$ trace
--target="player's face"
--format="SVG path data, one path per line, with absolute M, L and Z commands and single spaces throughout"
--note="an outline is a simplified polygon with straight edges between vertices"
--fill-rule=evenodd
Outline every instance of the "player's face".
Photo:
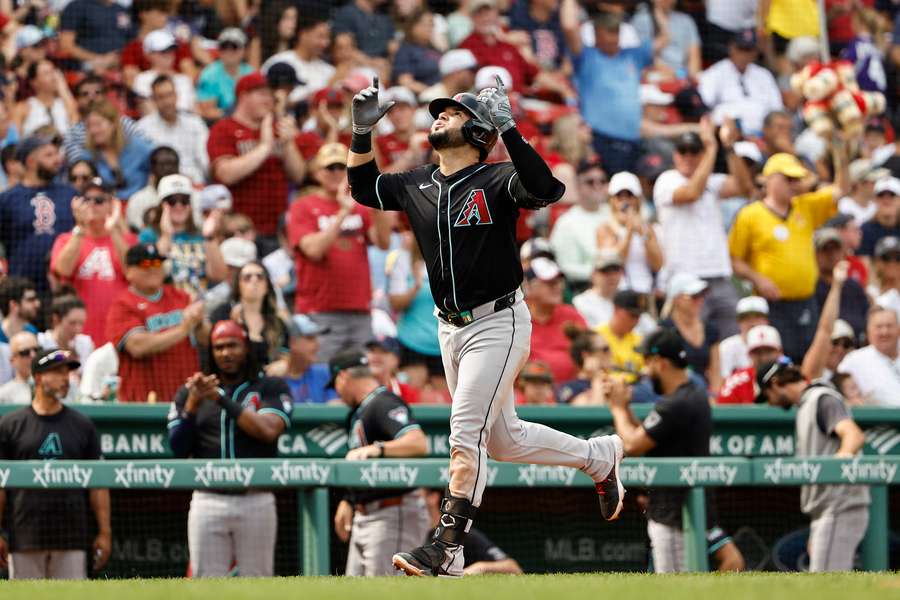
M 429 134 L 428 139 L 434 149 L 438 150 L 449 148 L 461 147 L 467 144 L 462 134 L 462 125 L 471 118 L 469 114 L 461 110 L 454 107 L 448 107 L 441 113 L 432 125 Z
M 247 354 L 247 347 L 243 340 L 236 338 L 221 338 L 212 343 L 212 349 L 213 359 L 220 370 L 224 373 L 231 375 L 239 372 L 243 365 Z
M 36 383 L 40 388 L 45 396 L 61 401 L 67 396 L 69 389 L 69 374 L 70 370 L 68 366 L 61 366 L 39 374 L 35 377 Z

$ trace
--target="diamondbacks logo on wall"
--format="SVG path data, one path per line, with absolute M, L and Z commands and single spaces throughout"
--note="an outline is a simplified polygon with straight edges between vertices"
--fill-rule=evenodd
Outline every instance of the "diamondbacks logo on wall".
M 61 457 L 63 454 L 61 441 L 58 433 L 52 431 L 44 440 L 38 450 L 38 453 L 42 458 L 47 459 Z
M 473 225 L 488 225 L 492 224 L 492 218 L 487 203 L 485 193 L 483 189 L 476 189 L 471 192 L 465 202 L 454 225 L 456 227 L 461 227 Z

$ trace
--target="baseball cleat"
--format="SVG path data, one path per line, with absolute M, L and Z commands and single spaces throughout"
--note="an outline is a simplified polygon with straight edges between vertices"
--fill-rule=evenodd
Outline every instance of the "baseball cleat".
M 462 546 L 451 547 L 438 541 L 435 541 L 408 552 L 399 552 L 392 557 L 392 563 L 395 569 L 402 571 L 408 576 L 423 577 L 462 577 Z
M 598 494 L 602 517 L 609 522 L 618 518 L 623 507 L 623 501 L 625 493 L 625 489 L 619 477 L 619 468 L 624 455 L 624 450 L 621 438 L 616 435 L 611 435 L 615 448 L 615 454 L 614 465 L 610 472 L 603 481 L 594 483 Z

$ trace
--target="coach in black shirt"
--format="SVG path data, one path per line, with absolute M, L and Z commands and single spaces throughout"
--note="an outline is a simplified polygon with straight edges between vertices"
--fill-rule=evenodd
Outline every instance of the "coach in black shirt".
M 705 390 L 690 380 L 687 368 L 687 356 L 681 337 L 674 329 L 662 328 L 648 336 L 640 349 L 645 358 L 645 370 L 651 379 L 655 392 L 663 396 L 641 424 L 628 406 L 632 391 L 617 377 L 604 378 L 605 395 L 609 404 L 617 434 L 622 438 L 626 456 L 671 457 L 704 457 L 709 455 L 709 445 L 712 428 L 711 410 Z M 682 525 L 682 507 L 686 494 L 685 488 L 658 488 L 651 491 L 647 509 L 648 531 L 652 547 L 654 572 L 685 571 Z M 707 534 L 709 549 L 719 563 L 719 570 L 742 570 L 744 561 L 735 543 L 718 527 L 709 522 Z M 710 505 L 709 515 L 714 513 Z
M 108 489 L 36 490 L 10 490 L 11 506 L 10 538 L 0 529 L 0 566 L 4 565 L 10 551 L 9 570 L 11 578 L 80 579 L 86 578 L 88 537 L 87 506 L 88 500 L 95 516 L 99 532 L 92 543 L 94 570 L 102 568 L 109 559 L 111 547 L 110 502 Z M 0 421 L 0 461 L 17 460 L 96 460 L 101 458 L 99 440 L 93 423 L 82 414 L 61 404 L 68 393 L 70 371 L 79 367 L 79 362 L 66 350 L 46 350 L 38 353 L 33 360 L 34 396 L 31 405 L 6 415 Z M 8 493 L 0 489 L 0 520 L 3 515 Z M 47 469 L 75 469 L 75 467 L 54 467 L 48 462 Z M 87 468 L 80 468 L 82 476 L 86 476 Z

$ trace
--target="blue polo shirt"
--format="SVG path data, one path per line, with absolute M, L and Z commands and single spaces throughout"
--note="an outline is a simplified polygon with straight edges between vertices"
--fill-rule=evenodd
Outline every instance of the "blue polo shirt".
M 288 384 L 295 404 L 305 403 L 324 404 L 329 400 L 338 397 L 333 388 L 326 388 L 326 384 L 331 379 L 327 364 L 315 364 L 310 366 L 304 374 L 298 378 L 284 377 L 284 381 Z
M 580 55 L 574 57 L 575 75 L 574 79 L 579 92 L 580 109 L 583 117 L 593 130 L 610 137 L 631 141 L 640 140 L 641 105 L 639 98 L 641 71 L 652 62 L 652 47 L 646 43 L 639 47 L 620 50 L 615 56 L 607 56 L 594 47 L 585 47 Z
M 217 60 L 204 68 L 200 75 L 197 85 L 197 101 L 204 101 L 215 100 L 217 107 L 226 113 L 230 113 L 236 101 L 235 94 L 237 79 L 253 71 L 252 67 L 246 63 L 240 64 L 238 78 L 232 78 L 221 61 Z
M 133 36 L 133 28 L 130 12 L 116 2 L 99 0 L 72 0 L 61 13 L 60 31 L 76 31 L 76 44 L 80 47 L 92 52 L 101 54 L 121 50 Z

